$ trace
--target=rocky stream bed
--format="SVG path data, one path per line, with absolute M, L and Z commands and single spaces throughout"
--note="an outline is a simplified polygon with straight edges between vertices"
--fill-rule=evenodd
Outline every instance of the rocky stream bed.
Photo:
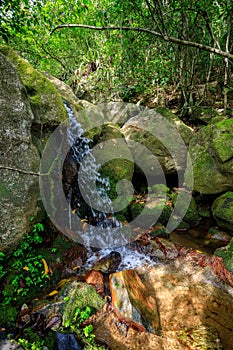
M 0 349 L 51 350 L 109 349 L 194 350 L 233 350 L 233 124 L 231 115 L 225 116 L 218 112 L 212 113 L 205 106 L 197 112 L 195 129 L 185 124 L 179 117 L 163 106 L 151 109 L 118 101 L 98 106 L 77 98 L 67 84 L 36 70 L 8 46 L 0 46 L 0 90 L 2 103 L 0 133 L 0 197 L 1 201 L 0 222 L 0 302 Z M 117 208 L 115 217 L 110 209 L 102 212 L 87 205 L 81 196 L 77 180 L 82 157 L 92 154 L 84 173 L 83 187 L 91 195 L 90 187 L 84 185 L 89 171 L 93 174 L 92 179 L 99 183 L 99 192 L 103 185 Z M 78 138 L 66 144 L 64 156 L 62 146 L 73 135 L 67 133 L 67 125 L 74 126 L 78 132 Z M 134 235 L 128 235 L 120 228 L 136 222 Z M 116 242 L 114 235 L 116 227 L 120 229 L 120 239 Z M 105 161 L 100 170 L 97 160 L 102 161 L 101 155 Z M 107 226 L 107 234 L 97 235 Z M 60 137 L 51 144 L 54 133 Z M 71 225 L 78 221 L 78 229 Z M 58 129 L 63 122 L 66 128 Z M 109 201 L 103 201 L 104 205 L 109 206 Z

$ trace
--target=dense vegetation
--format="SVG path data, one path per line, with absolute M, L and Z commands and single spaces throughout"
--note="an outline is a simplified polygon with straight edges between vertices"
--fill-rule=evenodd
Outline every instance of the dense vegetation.
M 231 79 L 232 43 L 232 29 L 233 3 L 229 0 L 170 0 L 138 0 L 134 1 L 78 0 L 0 0 L 0 42 L 4 42 L 16 49 L 38 69 L 46 71 L 70 84 L 76 91 L 77 95 L 82 95 L 81 86 L 83 76 L 87 76 L 94 88 L 108 96 L 120 95 L 125 101 L 148 101 L 153 96 L 153 102 L 161 98 L 165 86 L 169 86 L 168 104 L 173 102 L 174 97 L 178 97 L 179 107 L 183 115 L 190 115 L 196 105 L 214 103 L 208 99 L 208 93 L 214 87 L 215 91 L 221 98 L 226 112 L 229 105 L 227 100 L 232 88 Z M 98 27 L 99 30 L 75 26 L 69 27 L 70 23 Z M 209 84 L 217 80 L 217 85 Z

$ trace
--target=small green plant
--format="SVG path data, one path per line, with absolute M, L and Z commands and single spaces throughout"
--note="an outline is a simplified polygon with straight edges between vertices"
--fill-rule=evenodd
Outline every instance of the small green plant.
M 44 227 L 43 224 L 39 223 L 38 223 L 33 226 L 32 233 L 28 234 L 25 236 L 20 244 L 13 254 L 15 257 L 24 256 L 25 252 L 31 251 L 33 248 L 33 244 L 35 245 L 39 244 L 43 242 L 43 238 L 39 235 L 39 233 L 44 231 Z
M 2 260 L 3 262 L 5 258 L 5 254 L 2 252 L 0 252 L 0 279 L 6 274 L 6 270 L 5 270 L 3 265 L 2 264 Z
M 28 340 L 23 338 L 19 338 L 18 340 L 18 344 L 19 344 L 24 348 L 22 349 L 29 350 L 43 350 L 44 348 L 44 341 L 40 341 L 40 342 L 37 341 L 32 343 Z
M 43 238 L 39 234 L 44 231 L 44 227 L 42 223 L 38 223 L 33 226 L 32 231 L 23 238 L 21 242 L 13 253 L 13 258 L 10 264 L 11 276 L 6 286 L 2 292 L 4 298 L 3 303 L 7 305 L 11 303 L 12 300 L 16 301 L 18 297 L 26 297 L 31 290 L 31 287 L 37 287 L 41 288 L 45 286 L 49 278 L 48 272 L 48 268 L 47 264 L 45 260 L 41 254 L 36 255 L 35 251 L 35 247 L 39 245 L 43 242 Z M 1 272 L 1 266 L 0 268 L 0 274 Z M 1 254 L 0 257 L 1 260 Z
M 92 324 L 90 324 L 83 328 L 83 333 L 86 338 L 89 339 L 90 343 L 95 337 L 95 336 L 96 335 L 92 334 L 93 329 L 94 329 Z
M 93 312 L 93 310 L 88 306 L 87 306 L 83 309 L 77 308 L 72 319 L 73 320 L 67 320 L 65 324 L 65 328 L 69 328 L 79 336 L 81 337 L 84 342 L 88 344 L 88 345 L 93 344 L 95 336 L 92 332 L 94 327 L 90 324 L 86 326 L 83 328 L 81 328 L 81 324 L 90 317 Z
M 76 323 L 79 327 L 80 323 L 81 323 L 89 318 L 92 312 L 90 307 L 86 306 L 84 310 L 80 310 L 80 308 L 77 308 L 74 315 L 73 320 L 74 324 L 76 321 Z

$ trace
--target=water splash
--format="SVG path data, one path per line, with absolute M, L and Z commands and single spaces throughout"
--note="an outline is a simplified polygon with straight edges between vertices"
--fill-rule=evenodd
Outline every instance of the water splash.
M 152 267 L 160 263 L 159 260 L 152 260 L 150 256 L 146 255 L 144 252 L 140 252 L 129 246 L 121 246 L 123 247 L 119 247 L 112 249 L 107 248 L 105 249 L 101 249 L 100 251 L 96 252 L 92 252 L 92 253 L 88 258 L 83 268 L 84 270 L 88 270 L 93 268 L 98 261 L 107 256 L 114 251 L 119 253 L 121 257 L 121 261 L 116 271 L 119 271 L 133 269 L 146 265 L 148 267 Z

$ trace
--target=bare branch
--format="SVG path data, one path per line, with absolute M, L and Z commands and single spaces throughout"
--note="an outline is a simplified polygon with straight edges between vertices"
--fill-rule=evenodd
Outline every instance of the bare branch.
M 51 36 L 56 30 L 64 28 L 81 28 L 94 30 L 98 31 L 113 30 L 120 30 L 129 31 L 144 32 L 160 38 L 165 41 L 170 42 L 171 42 L 185 46 L 193 47 L 202 50 L 210 52 L 229 59 L 233 60 L 233 54 L 221 50 L 210 46 L 204 45 L 200 43 L 184 40 L 169 36 L 165 35 L 162 35 L 162 34 L 149 29 L 137 27 L 125 27 L 115 26 L 101 27 L 79 24 L 64 24 L 54 27 L 50 33 Z
M 28 171 L 20 169 L 7 166 L 0 165 L 0 169 L 4 169 L 13 171 L 29 175 L 38 176 L 45 176 L 46 174 L 37 173 L 32 171 Z

